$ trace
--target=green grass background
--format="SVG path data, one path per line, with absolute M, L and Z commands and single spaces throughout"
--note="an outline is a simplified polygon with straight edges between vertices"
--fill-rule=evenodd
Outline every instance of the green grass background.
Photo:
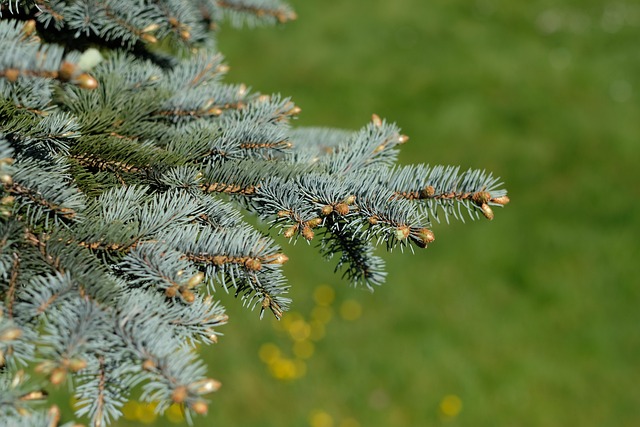
M 309 245 L 284 246 L 291 259 L 285 269 L 292 285 L 293 311 L 308 319 L 314 307 L 313 290 L 326 283 L 335 289 L 334 315 L 306 364 L 306 376 L 288 382 L 275 379 L 257 354 L 264 343 L 273 343 L 289 354 L 292 340 L 269 319 L 260 320 L 230 296 L 219 294 L 231 316 L 219 344 L 205 351 L 211 375 L 224 385 L 212 398 L 208 417 L 195 420 L 195 426 L 247 427 L 294 426 L 329 427 L 426 426 L 640 426 L 640 281 L 638 277 L 640 199 L 640 3 L 628 1 L 420 0 L 291 0 L 300 18 L 282 27 L 239 31 L 224 27 L 219 41 L 231 67 L 228 81 L 244 82 L 256 90 L 290 96 L 303 110 L 296 125 L 357 129 L 369 122 L 372 112 L 397 123 L 411 139 L 402 149 L 401 163 L 459 164 L 464 168 L 487 168 L 503 178 L 512 201 L 506 208 L 496 210 L 496 220 L 434 225 L 437 242 L 415 254 L 388 254 L 388 282 L 373 293 L 349 287 Z M 361 317 L 348 322 L 338 314 L 345 300 L 357 300 L 363 308 Z M 442 412 L 441 402 L 448 395 L 458 396 L 462 410 L 451 417 Z M 155 425 L 176 425 L 158 417 Z M 117 425 L 141 425 L 124 420 Z

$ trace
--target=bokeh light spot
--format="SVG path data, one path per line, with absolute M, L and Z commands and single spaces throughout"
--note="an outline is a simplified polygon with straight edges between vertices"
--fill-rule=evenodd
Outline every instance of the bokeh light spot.
M 334 421 L 332 417 L 328 413 L 323 411 L 318 410 L 313 412 L 312 412 L 309 418 L 309 423 L 311 427 L 334 427 Z
M 275 361 L 269 365 L 270 371 L 273 377 L 280 380 L 290 380 L 295 378 L 297 373 L 296 366 L 293 360 L 282 358 L 275 360 Z
M 293 348 L 293 352 L 296 357 L 300 359 L 307 359 L 311 357 L 315 351 L 315 347 L 313 343 L 308 340 L 304 340 L 302 341 L 298 341 L 294 343 Z
M 258 353 L 260 358 L 263 362 L 268 364 L 272 363 L 280 357 L 281 353 L 280 349 L 276 345 L 272 343 L 264 343 L 260 348 Z
M 325 324 L 318 321 L 312 321 L 310 324 L 311 329 L 309 338 L 314 341 L 318 341 L 322 339 L 325 335 Z
M 170 422 L 178 424 L 184 422 L 184 414 L 181 405 L 173 403 L 166 411 L 165 415 Z
M 319 306 L 329 306 L 334 301 L 335 297 L 335 292 L 333 288 L 327 285 L 321 285 L 316 288 L 314 292 L 314 299 Z
M 311 318 L 325 324 L 329 322 L 333 316 L 333 311 L 330 307 L 324 306 L 315 306 L 311 313 Z
M 292 323 L 293 323 L 300 320 L 304 320 L 302 315 L 300 313 L 296 312 L 292 312 L 290 313 L 286 313 L 282 318 L 280 322 L 279 322 L 282 329 L 288 331 Z
M 155 404 L 138 404 L 136 408 L 136 418 L 141 422 L 145 424 L 151 424 L 156 421 L 157 415 L 155 409 L 157 405 Z
M 340 314 L 342 318 L 346 320 L 351 321 L 358 319 L 362 314 L 362 306 L 358 301 L 354 300 L 347 300 L 342 303 L 340 310 Z
M 445 395 L 439 404 L 440 412 L 445 416 L 451 418 L 457 416 L 460 412 L 462 408 L 462 401 L 458 396 L 454 395 Z
M 296 341 L 303 341 L 308 339 L 311 333 L 311 328 L 309 324 L 303 320 L 296 320 L 289 325 L 288 331 L 292 339 Z
M 137 409 L 138 403 L 134 401 L 127 401 L 123 406 L 121 410 L 125 419 L 132 420 L 136 420 L 137 418 Z

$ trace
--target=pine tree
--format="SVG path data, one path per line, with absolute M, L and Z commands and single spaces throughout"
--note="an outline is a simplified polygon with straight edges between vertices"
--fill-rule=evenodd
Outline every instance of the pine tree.
M 218 330 L 227 320 L 223 307 L 211 297 L 214 289 L 230 290 L 247 306 L 280 318 L 289 306 L 288 286 L 280 268 L 288 258 L 269 236 L 246 221 L 246 214 L 254 214 L 284 237 L 316 242 L 319 249 L 355 285 L 373 288 L 385 280 L 384 261 L 373 252 L 377 244 L 392 248 L 426 248 L 435 238 L 430 226 L 435 219 L 493 218 L 492 206 L 506 205 L 508 198 L 498 179 L 482 170 L 463 170 L 453 166 L 395 165 L 399 146 L 409 139 L 396 126 L 376 116 L 358 132 L 319 128 L 292 128 L 289 123 L 301 110 L 287 97 L 251 92 L 246 86 L 222 83 L 227 67 L 214 42 L 221 22 L 248 26 L 283 23 L 295 18 L 294 11 L 278 0 L 0 0 L 0 12 L 0 425 L 57 426 L 59 409 L 32 405 L 45 399 L 47 387 L 71 383 L 78 403 L 77 416 L 88 418 L 91 425 L 104 426 L 117 418 L 133 387 L 141 386 L 143 401 L 156 402 L 160 413 L 173 403 L 182 404 L 188 416 L 207 412 L 206 395 L 220 388 L 194 350 L 196 343 L 216 343 Z M 31 381 L 25 370 L 43 381 Z

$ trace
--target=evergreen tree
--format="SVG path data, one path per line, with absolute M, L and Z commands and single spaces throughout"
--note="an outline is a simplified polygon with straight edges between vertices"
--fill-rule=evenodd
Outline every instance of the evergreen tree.
M 457 166 L 395 165 L 399 146 L 409 139 L 393 124 L 376 117 L 357 132 L 320 128 L 292 128 L 289 123 L 300 111 L 288 97 L 251 92 L 246 86 L 222 83 L 227 68 L 214 42 L 221 21 L 241 26 L 283 23 L 296 17 L 292 10 L 278 0 L 0 0 L 0 425 L 57 426 L 60 410 L 32 406 L 45 398 L 48 385 L 72 384 L 78 406 L 77 415 L 89 418 L 91 425 L 104 426 L 117 419 L 134 386 L 140 385 L 143 401 L 156 402 L 161 412 L 174 403 L 182 404 L 188 416 L 207 412 L 206 395 L 219 389 L 194 350 L 195 343 L 215 343 L 218 327 L 228 321 L 223 309 L 211 296 L 214 289 L 230 290 L 248 307 L 270 312 L 279 319 L 289 306 L 288 287 L 280 268 L 288 258 L 271 238 L 245 221 L 243 212 L 253 213 L 290 240 L 315 241 L 323 257 L 331 258 L 352 284 L 374 288 L 385 280 L 384 261 L 374 254 L 374 245 L 384 244 L 387 248 L 426 248 L 434 239 L 432 220 L 493 217 L 492 207 L 509 202 L 499 180 L 481 170 L 460 171 Z M 47 379 L 41 383 L 30 381 L 24 369 Z

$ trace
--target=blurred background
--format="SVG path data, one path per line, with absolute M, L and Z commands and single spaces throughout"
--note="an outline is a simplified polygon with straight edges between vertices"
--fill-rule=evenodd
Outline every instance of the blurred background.
M 285 267 L 292 286 L 293 309 L 281 322 L 244 310 L 231 295 L 219 294 L 231 317 L 217 346 L 204 350 L 212 376 L 224 384 L 212 398 L 208 417 L 195 419 L 194 426 L 256 427 L 517 426 L 639 426 L 640 422 L 640 285 L 638 270 L 640 222 L 640 3 L 631 1 L 559 0 L 290 0 L 300 18 L 282 27 L 248 30 L 222 29 L 219 44 L 231 67 L 228 82 L 245 82 L 256 91 L 288 95 L 303 109 L 296 126 L 326 126 L 358 130 L 375 114 L 397 123 L 411 139 L 402 149 L 401 163 L 458 164 L 464 168 L 486 168 L 503 179 L 512 201 L 505 209 L 496 209 L 496 220 L 434 225 L 437 242 L 414 254 L 388 253 L 388 282 L 373 293 L 351 287 L 302 240 L 294 248 L 282 242 L 291 260 Z M 157 418 L 150 407 L 129 404 L 120 426 L 173 425 L 182 419 L 177 409 Z

